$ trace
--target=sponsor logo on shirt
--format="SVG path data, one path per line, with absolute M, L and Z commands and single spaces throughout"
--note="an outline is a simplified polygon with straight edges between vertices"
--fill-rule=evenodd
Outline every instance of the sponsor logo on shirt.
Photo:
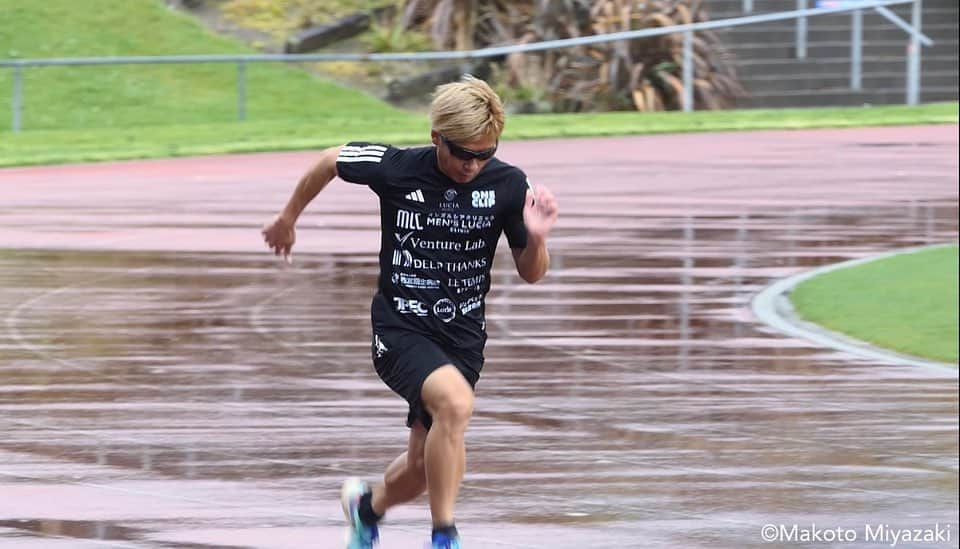
M 480 307 L 482 303 L 482 298 L 479 296 L 475 296 L 460 304 L 460 310 L 463 315 L 465 315 L 474 310 Z
M 429 215 L 427 218 L 427 226 L 443 228 L 448 228 L 450 233 L 467 234 L 472 231 L 489 228 L 493 225 L 494 215 L 477 215 L 458 213 L 445 212 L 439 214 Z
M 455 189 L 449 189 L 445 191 L 444 196 L 445 202 L 440 202 L 440 208 L 443 210 L 448 210 L 460 208 L 460 204 L 456 201 L 458 194 Z
M 412 314 L 421 317 L 425 317 L 429 315 L 428 307 L 422 301 L 398 297 L 394 297 L 395 306 L 397 311 L 402 314 Z M 443 298 L 436 302 L 432 308 L 433 314 L 440 320 L 445 323 L 451 322 L 456 316 L 457 307 L 451 299 Z
M 396 225 L 398 229 L 419 230 L 423 230 L 424 228 L 421 221 L 420 213 L 417 213 L 404 210 L 398 210 L 397 213 Z
M 437 270 L 455 273 L 478 269 L 483 269 L 487 267 L 488 263 L 488 258 L 484 257 L 480 258 L 460 261 L 444 261 L 414 257 L 412 253 L 406 250 L 394 250 L 393 255 L 392 264 L 397 267 L 410 268 L 425 270 Z
M 395 237 L 402 248 L 406 242 L 416 231 L 411 231 L 401 237 L 400 233 L 395 233 Z
M 395 307 L 400 314 L 411 314 L 422 317 L 428 316 L 429 312 L 427 306 L 422 302 L 418 300 L 402 298 L 403 297 L 394 297 Z
M 486 248 L 487 244 L 485 240 L 479 239 L 480 240 L 472 241 L 468 240 L 464 242 L 464 251 L 478 250 Z
M 408 193 L 405 198 L 414 202 L 423 203 L 425 202 L 424 197 L 421 190 L 417 189 L 418 190 Z
M 456 293 L 461 294 L 477 288 L 486 282 L 486 275 L 484 274 L 474 276 L 465 278 L 448 278 L 447 286 L 452 289 L 454 289 Z
M 483 190 L 481 191 L 472 191 L 472 206 L 476 208 L 492 208 L 495 204 L 495 190 Z
M 417 231 L 412 231 L 404 235 L 395 232 L 395 238 L 400 248 L 409 244 L 409 247 L 416 250 L 441 251 L 466 251 L 481 250 L 487 247 L 486 241 L 482 239 L 474 240 L 467 240 L 462 242 L 443 240 L 430 240 L 411 236 Z
M 448 323 L 454 319 L 456 315 L 456 306 L 450 299 L 444 298 L 435 303 L 433 307 L 433 312 L 436 317 L 445 323 Z
M 462 251 L 464 248 L 464 244 L 460 242 L 437 240 L 427 240 L 419 238 L 412 238 L 410 241 L 410 247 L 414 249 L 433 251 Z
M 414 266 L 414 260 L 412 255 L 410 251 L 404 250 L 394 250 L 392 264 L 395 266 L 405 267 L 408 268 Z
M 394 285 L 399 285 L 407 288 L 416 289 L 440 289 L 440 281 L 427 278 L 422 278 L 418 276 L 405 273 L 394 272 L 391 279 Z

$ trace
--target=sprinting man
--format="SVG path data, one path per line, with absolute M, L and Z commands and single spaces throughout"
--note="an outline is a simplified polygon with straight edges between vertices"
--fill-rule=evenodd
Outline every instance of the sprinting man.
M 386 145 L 356 142 L 324 150 L 315 166 L 300 180 L 284 210 L 262 230 L 265 242 L 278 254 L 288 258 L 295 240 L 294 224 L 306 206 L 334 177 L 368 186 L 379 196 L 381 236 L 379 284 L 372 305 L 372 356 L 378 376 L 410 405 L 406 423 L 410 430 L 407 450 L 388 466 L 382 482 L 371 485 L 354 478 L 344 482 L 340 498 L 349 524 L 347 549 L 368 549 L 378 541 L 377 525 L 388 509 L 428 492 L 432 523 L 431 545 L 435 549 L 460 549 L 460 542 L 454 519 L 455 503 L 465 471 L 465 431 L 473 411 L 474 389 L 481 373 L 485 340 L 484 298 L 489 289 L 492 263 L 500 235 L 505 232 L 520 276 L 530 284 L 541 279 L 550 266 L 546 240 L 559 213 L 555 197 L 544 186 L 532 187 L 521 170 L 494 158 L 504 123 L 504 111 L 498 95 L 483 81 L 467 75 L 459 82 L 438 86 L 430 110 L 432 147 L 401 149 Z

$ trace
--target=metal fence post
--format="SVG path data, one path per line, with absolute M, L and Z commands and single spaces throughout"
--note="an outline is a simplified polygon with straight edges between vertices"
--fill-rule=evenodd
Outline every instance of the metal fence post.
M 909 44 L 908 59 L 907 91 L 906 98 L 907 105 L 916 105 L 919 101 L 920 84 L 921 46 L 918 35 L 921 31 L 922 19 L 922 0 L 914 0 L 912 5 L 911 24 L 915 32 L 911 36 Z
M 856 91 L 860 91 L 862 87 L 862 18 L 863 14 L 861 10 L 854 10 L 852 14 L 851 47 L 851 61 L 850 88 Z
M 243 121 L 246 119 L 246 62 L 241 60 L 237 64 L 237 88 L 238 98 L 237 100 L 238 120 Z
M 693 31 L 688 30 L 684 32 L 683 45 L 683 65 L 682 69 L 683 83 L 683 112 L 692 112 L 694 109 L 694 83 L 693 38 Z
M 21 129 L 22 105 L 22 65 L 18 64 L 14 69 L 12 104 L 12 133 L 19 133 Z
M 807 55 L 807 17 L 797 17 L 796 22 L 796 55 L 797 59 L 805 59 Z M 797 10 L 803 10 L 807 9 L 807 0 L 797 0 Z
M 695 32 L 707 29 L 729 28 L 758 23 L 795 20 L 796 30 L 796 58 L 805 59 L 808 53 L 808 18 L 819 15 L 850 13 L 853 18 L 851 45 L 851 88 L 862 89 L 863 53 L 863 9 L 874 9 L 901 29 L 911 34 L 908 44 L 906 74 L 906 103 L 913 104 L 919 103 L 921 90 L 921 46 L 934 44 L 930 38 L 922 34 L 922 0 L 860 0 L 853 3 L 829 4 L 813 9 L 808 8 L 809 0 L 795 0 L 798 10 L 735 17 L 719 21 L 700 22 L 684 25 L 652 28 L 505 46 L 488 47 L 470 51 L 436 51 L 412 53 L 221 55 L 146 56 L 0 60 L 0 69 L 13 68 L 12 131 L 19 132 L 22 126 L 24 95 L 23 73 L 27 68 L 55 66 L 101 66 L 114 65 L 220 63 L 237 65 L 237 118 L 242 121 L 247 119 L 247 64 L 265 62 L 348 61 L 362 62 L 382 61 L 460 60 L 500 56 L 516 52 L 544 51 L 564 47 L 613 42 L 622 40 L 683 33 L 682 108 L 687 112 L 695 110 L 696 86 L 694 48 Z M 912 20 L 909 24 L 885 6 L 912 5 Z M 741 0 L 745 9 L 753 9 L 755 0 Z
M 743 12 L 746 13 L 752 13 L 754 8 L 753 4 L 753 0 L 743 0 Z

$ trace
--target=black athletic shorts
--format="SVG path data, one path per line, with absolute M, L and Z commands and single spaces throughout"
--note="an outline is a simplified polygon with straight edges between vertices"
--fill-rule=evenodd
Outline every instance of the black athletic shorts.
M 408 402 L 409 410 L 406 425 L 411 428 L 418 419 L 428 431 L 432 424 L 432 420 L 421 398 L 422 385 L 428 376 L 435 370 L 447 364 L 455 366 L 469 383 L 471 388 L 475 388 L 484 359 L 482 355 L 445 348 L 429 338 L 415 332 L 397 329 L 374 328 L 372 347 L 373 362 L 378 376 L 396 393 Z

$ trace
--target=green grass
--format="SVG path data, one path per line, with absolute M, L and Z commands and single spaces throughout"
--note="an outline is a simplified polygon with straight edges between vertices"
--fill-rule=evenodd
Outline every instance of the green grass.
M 799 285 L 790 296 L 801 318 L 862 340 L 903 353 L 956 364 L 958 360 L 958 247 L 953 245 L 897 256 L 831 272 L 814 278 Z
M 230 123 L 236 120 L 237 68 L 232 64 L 103 66 L 25 68 L 24 72 L 22 128 L 26 130 L 86 130 L 91 128 Z M 255 53 L 238 42 L 209 33 L 189 16 L 167 9 L 160 0 L 46 0 L 35 2 L 0 0 L 0 59 L 158 55 L 237 54 Z M 396 116 L 400 112 L 372 97 L 320 80 L 293 66 L 273 63 L 248 66 L 248 117 L 255 120 L 293 120 L 321 113 L 363 113 L 371 117 Z M 12 102 L 12 68 L 0 69 L 0 105 L 5 107 Z M 9 129 L 9 111 L 3 109 L 3 128 Z
M 239 122 L 203 123 L 66 130 L 25 131 L 19 134 L 0 133 L 0 166 L 8 166 L 229 153 L 315 149 L 340 144 L 349 140 L 372 140 L 402 145 L 428 142 L 429 127 L 426 117 L 397 111 L 368 110 L 319 109 L 294 119 Z M 513 116 L 508 119 L 504 139 L 518 139 L 738 130 L 783 129 L 918 124 L 957 123 L 957 103 L 945 103 L 911 107 L 897 106 L 856 109 L 807 109 L 677 113 L 615 113 Z
M 313 149 L 363 139 L 401 144 L 426 143 L 429 130 L 425 116 L 398 110 L 372 97 L 316 78 L 290 64 L 249 64 L 247 87 L 247 122 L 237 122 L 236 69 L 233 65 L 91 66 L 24 69 L 24 104 L 21 133 L 13 134 L 11 128 L 12 68 L 0 69 L 0 166 L 9 166 L 225 153 Z M 192 18 L 166 8 L 160 0 L 46 0 L 40 1 L 0 0 L 0 58 L 24 58 L 251 53 L 248 47 L 206 31 Z M 946 123 L 958 123 L 957 102 L 913 107 L 898 106 L 842 109 L 808 109 L 683 113 L 615 113 L 513 116 L 508 121 L 504 139 L 621 135 L 702 131 L 814 128 Z

